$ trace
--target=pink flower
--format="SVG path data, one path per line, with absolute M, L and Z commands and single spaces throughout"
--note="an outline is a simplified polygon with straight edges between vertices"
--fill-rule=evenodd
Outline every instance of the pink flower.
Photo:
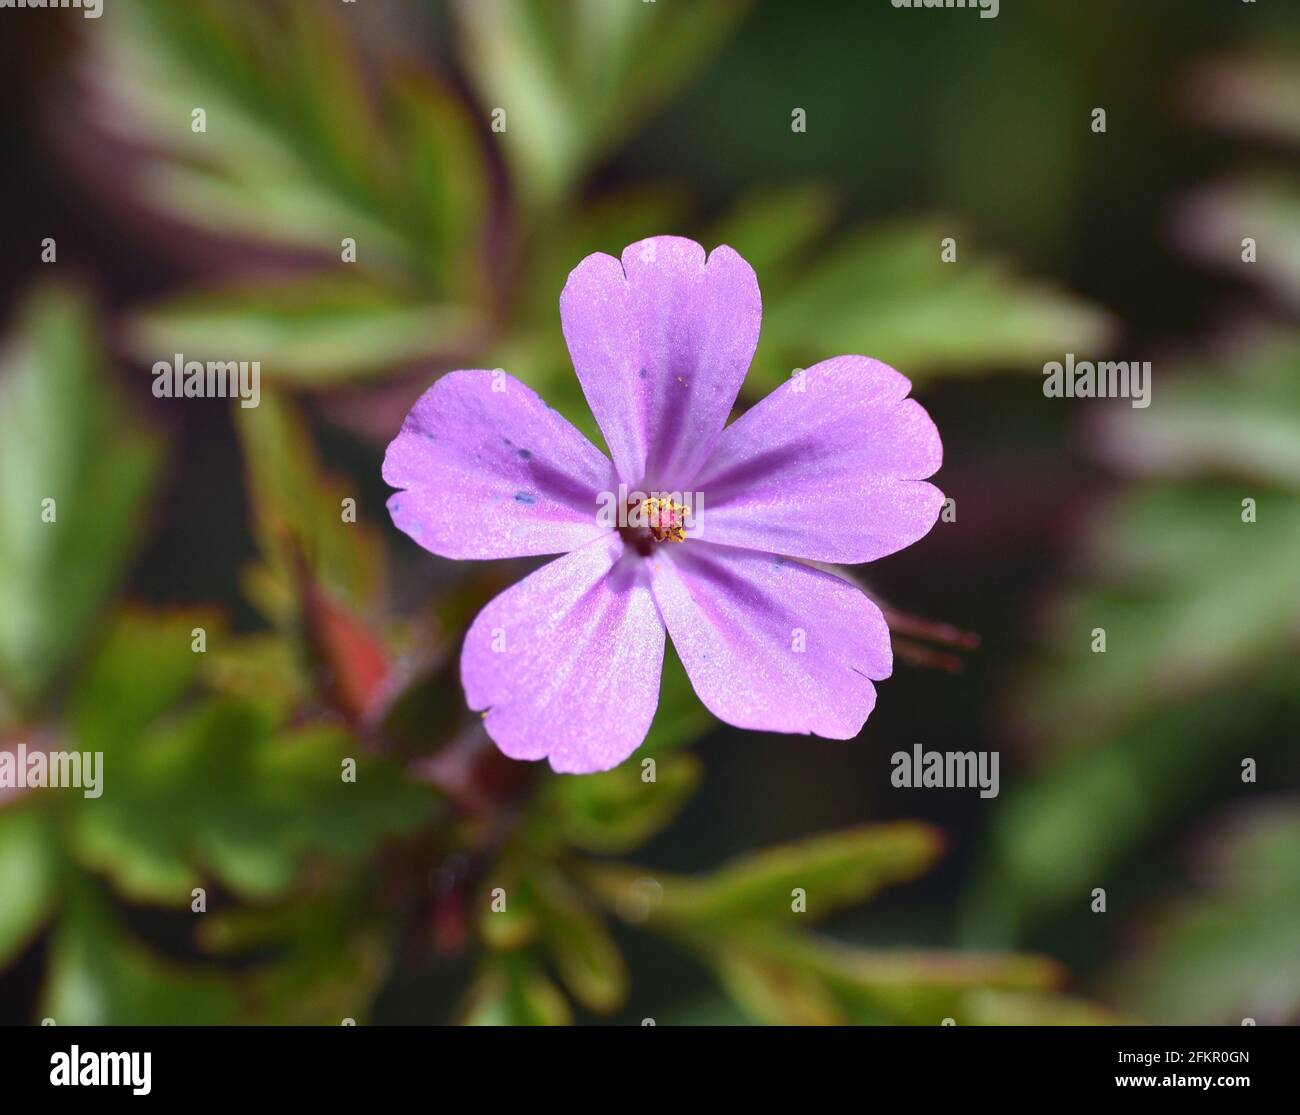
M 926 479 L 941 465 L 939 433 L 901 374 L 869 357 L 838 356 L 799 373 L 724 429 L 758 341 L 762 307 L 755 272 L 726 245 L 709 255 L 687 238 L 656 237 L 630 245 L 621 258 L 591 254 L 572 272 L 559 301 L 563 330 L 581 386 L 612 454 L 612 462 L 528 387 L 499 371 L 457 371 L 438 380 L 414 406 L 384 458 L 383 477 L 400 490 L 387 503 L 395 525 L 436 555 L 465 560 L 563 553 L 494 599 L 476 618 L 465 639 L 460 670 L 469 705 L 485 712 L 485 729 L 505 754 L 518 759 L 548 759 L 556 771 L 584 773 L 614 768 L 643 742 L 657 707 L 666 630 L 700 699 L 717 718 L 742 728 L 850 739 L 860 731 L 875 702 L 874 682 L 892 673 L 888 626 L 876 604 L 847 581 L 808 562 L 864 563 L 899 550 L 928 533 L 944 498 Z M 630 507 L 630 527 L 598 515 L 621 487 L 647 497 Z

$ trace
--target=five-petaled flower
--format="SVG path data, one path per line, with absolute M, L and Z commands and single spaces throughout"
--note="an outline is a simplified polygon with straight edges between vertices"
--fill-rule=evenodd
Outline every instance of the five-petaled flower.
M 630 245 L 620 259 L 593 253 L 572 271 L 559 301 L 563 331 L 583 392 L 608 445 L 612 462 L 528 387 L 500 371 L 457 371 L 440 378 L 416 403 L 386 454 L 382 475 L 397 491 L 388 504 L 395 525 L 432 553 L 459 560 L 562 554 L 492 600 L 469 627 L 460 669 L 467 699 L 502 752 L 517 759 L 547 759 L 557 772 L 592 772 L 615 767 L 642 744 L 655 713 L 667 632 L 701 701 L 719 719 L 742 728 L 852 739 L 875 705 L 874 682 L 892 673 L 890 634 L 880 610 L 856 585 L 814 563 L 862 563 L 896 551 L 924 536 L 935 522 L 944 496 L 925 480 L 941 465 L 941 438 L 904 376 L 874 359 L 843 355 L 809 367 L 726 426 L 758 341 L 761 318 L 760 292 L 752 267 L 729 246 L 711 252 L 686 238 L 656 237 Z M 707 532 L 682 534 L 674 501 L 656 504 L 669 515 L 654 531 L 613 528 L 594 513 L 601 495 L 621 487 L 645 493 L 700 493 Z

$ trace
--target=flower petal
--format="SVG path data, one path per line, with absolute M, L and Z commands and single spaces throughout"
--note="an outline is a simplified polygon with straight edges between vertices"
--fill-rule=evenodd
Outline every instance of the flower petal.
M 809 734 L 844 740 L 856 736 L 876 702 L 873 681 L 888 677 L 893 667 L 889 631 L 880 610 L 863 592 L 839 577 L 784 558 L 690 539 L 669 554 L 662 547 L 649 560 L 652 591 L 674 645 L 701 701 L 719 718 L 740 728 Z
M 584 773 L 610 769 L 626 759 L 644 740 L 657 707 L 665 633 L 648 586 L 645 563 L 625 548 L 618 535 L 611 535 L 545 565 L 489 603 L 471 625 L 462 651 L 461 676 L 470 708 L 487 711 L 484 728 L 505 754 L 515 759 L 548 759 L 557 772 Z
M 816 365 L 782 385 L 724 430 L 694 487 L 704 495 L 697 531 L 711 541 L 763 550 L 811 560 L 850 563 L 868 562 L 903 548 L 924 536 L 937 519 L 944 497 L 937 487 L 922 481 L 940 467 L 943 447 L 933 421 L 919 403 L 906 398 L 911 382 L 883 363 L 860 356 L 841 356 Z
M 604 435 L 621 480 L 634 487 L 681 490 L 705 460 L 732 407 L 755 350 L 761 322 L 761 301 L 756 276 L 747 262 L 728 246 L 717 247 L 706 261 L 704 249 L 692 240 L 663 236 L 637 242 L 624 249 L 621 262 L 600 252 L 586 257 L 570 275 L 560 299 L 563 330 L 582 389 Z
M 597 493 L 612 487 L 614 471 L 604 455 L 524 384 L 500 371 L 456 371 L 443 376 L 416 402 L 386 453 L 382 476 L 388 484 L 405 490 L 389 498 L 388 507 L 395 525 L 432 553 L 455 559 L 481 559 L 569 552 L 608 532 L 597 521 Z

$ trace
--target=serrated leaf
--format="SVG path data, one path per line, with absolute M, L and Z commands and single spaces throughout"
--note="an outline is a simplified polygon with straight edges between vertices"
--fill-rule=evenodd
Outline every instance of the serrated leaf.
M 455 304 L 437 304 L 415 290 L 378 283 L 355 269 L 283 278 L 273 283 L 247 283 L 192 292 L 152 306 L 133 321 L 128 342 L 143 360 L 171 359 L 178 352 L 187 360 L 258 361 L 263 385 L 319 387 L 381 374 L 431 353 L 461 347 L 483 324 L 475 314 Z
M 349 736 L 335 729 L 309 728 L 276 736 L 264 712 L 227 702 L 212 701 L 174 723 L 161 725 L 116 751 L 100 798 L 79 803 L 71 822 L 71 845 L 79 861 L 108 875 L 125 895 L 170 906 L 189 902 L 189 891 L 209 872 L 230 889 L 254 896 L 272 895 L 292 885 L 307 855 L 352 863 L 365 857 L 383 840 L 427 823 L 436 812 L 436 800 L 426 788 L 408 781 L 391 765 L 361 757 Z M 342 761 L 356 758 L 356 782 L 344 782 Z
M 793 370 L 840 354 L 867 354 L 904 370 L 909 377 L 978 372 L 1000 367 L 1031 367 L 1052 354 L 1096 349 L 1110 328 L 1104 314 L 1044 283 L 1018 278 L 1002 260 L 962 235 L 959 227 L 928 219 L 854 231 L 844 236 L 773 297 L 765 296 L 763 331 L 750 389 L 756 392 L 786 380 Z M 941 262 L 941 241 L 950 235 L 958 240 L 957 263 Z
M 648 921 L 697 926 L 704 924 L 734 925 L 737 921 L 781 921 L 795 917 L 810 923 L 843 907 L 865 901 L 886 886 L 915 878 L 929 868 L 942 849 L 937 832 L 927 826 L 910 821 L 863 827 L 820 836 L 741 857 L 708 876 L 680 877 L 623 866 L 590 866 L 589 877 L 601 895 L 618 909 L 628 909 L 628 898 L 647 878 L 656 882 L 657 893 L 643 915 Z M 794 890 L 803 890 L 807 911 L 793 914 Z
M 956 952 L 864 949 L 807 934 L 778 931 L 690 938 L 714 968 L 727 991 L 756 1021 L 781 1025 L 884 1024 L 940 1025 L 947 1016 L 959 1024 L 983 1024 L 974 996 L 996 991 L 1039 994 L 1061 980 L 1060 968 L 1039 957 Z
M 862 949 L 804 935 L 777 950 L 788 963 L 822 980 L 855 1021 L 878 1021 L 937 1026 L 947 1016 L 961 1025 L 975 1020 L 964 1015 L 969 992 L 990 989 L 1040 990 L 1052 987 L 1062 978 L 1059 966 L 1038 957 L 954 952 Z
M 552 206 L 600 154 L 684 82 L 711 55 L 743 14 L 746 4 L 723 0 L 708 4 L 612 4 L 594 0 L 561 6 L 533 0 L 471 0 L 454 5 L 463 54 L 485 105 L 506 110 L 505 127 L 496 133 L 506 148 L 518 190 L 530 207 Z
M 321 889 L 305 897 L 296 894 L 284 902 L 227 908 L 211 912 L 202 919 L 198 938 L 205 949 L 235 961 L 256 958 L 257 966 L 240 985 L 242 1012 L 261 1025 L 340 1025 L 346 1017 L 364 1024 L 382 982 L 391 969 L 392 952 L 383 926 L 371 917 L 376 896 L 363 880 L 359 885 Z
M 464 291 L 480 235 L 485 193 L 482 154 L 463 106 L 426 75 L 415 75 L 389 57 L 372 56 L 377 40 L 356 36 L 347 9 L 324 11 L 308 0 L 236 7 L 200 0 L 179 6 L 160 0 L 138 0 L 92 43 L 98 64 L 91 69 L 90 120 L 114 142 L 128 140 L 124 159 L 143 164 L 134 169 L 154 207 L 218 233 L 308 249 L 337 258 L 342 236 L 358 242 L 358 266 L 415 277 L 450 291 Z M 191 110 L 206 112 L 205 130 L 191 129 Z M 377 84 L 367 70 L 383 75 Z

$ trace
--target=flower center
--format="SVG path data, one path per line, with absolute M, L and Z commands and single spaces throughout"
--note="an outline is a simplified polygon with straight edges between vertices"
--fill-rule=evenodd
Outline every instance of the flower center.
M 686 540 L 688 528 L 694 525 L 691 509 L 671 496 L 662 493 L 648 496 L 638 492 L 627 502 L 624 520 L 618 529 L 626 543 L 643 556 L 648 556 L 656 543 L 681 543 Z
M 686 518 L 689 512 L 686 507 L 667 498 L 649 497 L 640 504 L 642 521 L 655 541 L 680 543 L 685 541 Z

